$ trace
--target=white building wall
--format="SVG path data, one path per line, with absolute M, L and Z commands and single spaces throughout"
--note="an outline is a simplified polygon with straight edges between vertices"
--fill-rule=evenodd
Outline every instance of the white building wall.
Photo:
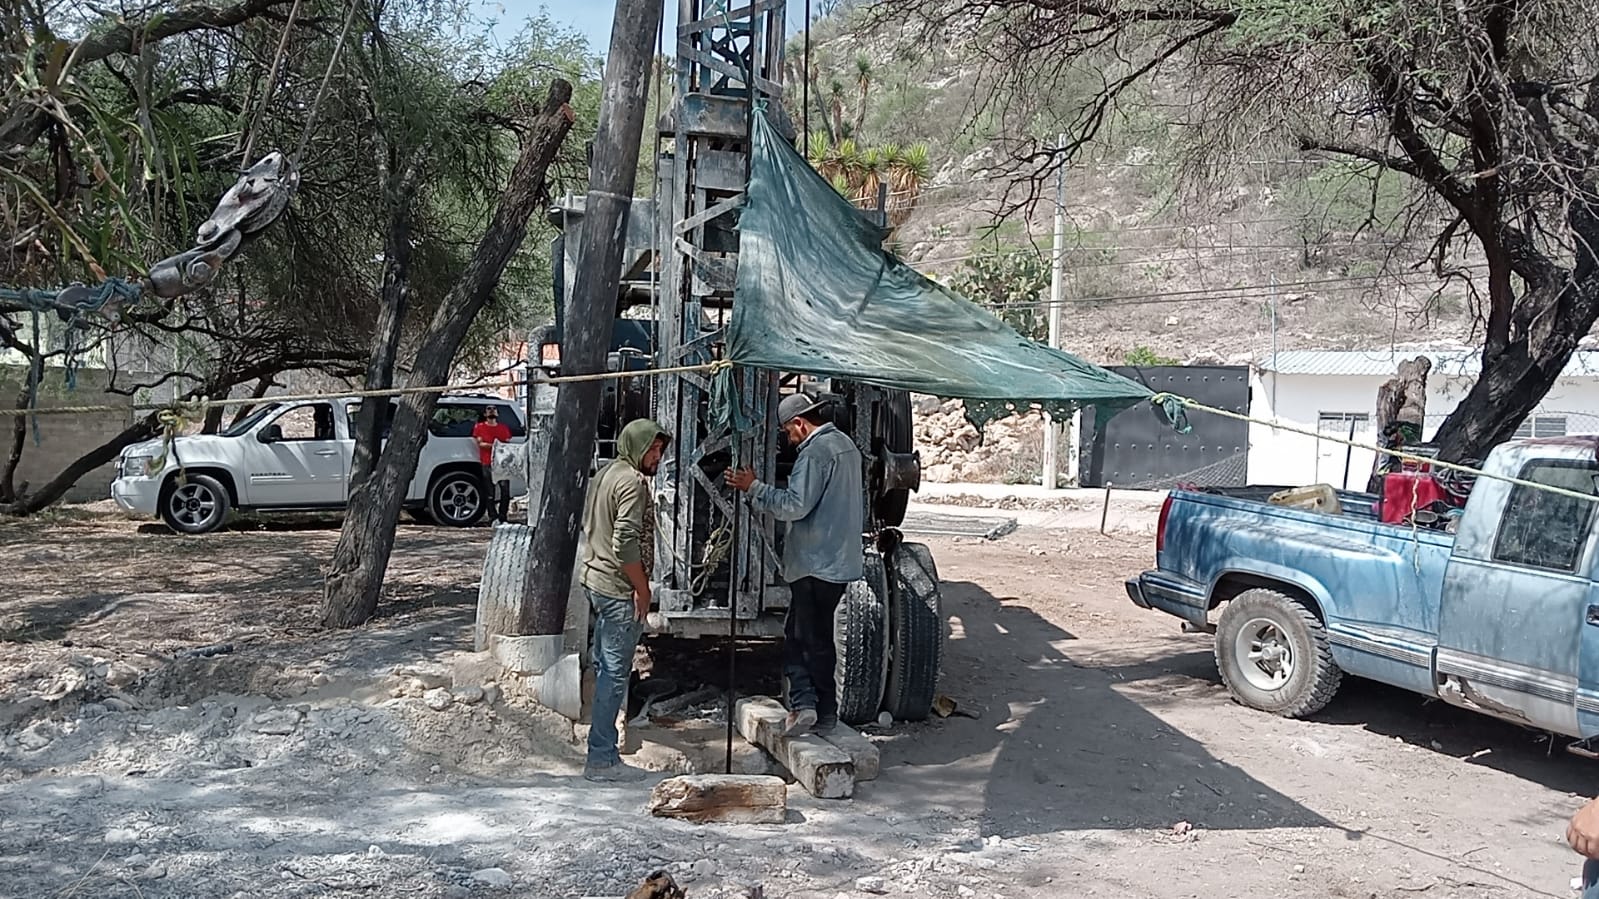
M 1365 415 L 1365 420 L 1356 422 L 1355 441 L 1368 444 L 1376 443 L 1375 406 L 1378 389 L 1387 376 L 1284 374 L 1256 371 L 1251 377 L 1251 418 L 1263 421 L 1277 421 L 1306 431 L 1332 433 L 1341 438 L 1349 437 L 1349 420 L 1324 421 L 1322 416 Z M 1362 491 L 1372 470 L 1375 454 L 1367 450 L 1350 450 L 1342 444 L 1251 422 L 1248 467 L 1249 483 L 1267 485 L 1304 485 L 1323 482 Z M 1566 434 L 1599 433 L 1599 377 L 1561 378 L 1533 414 L 1564 417 Z M 1430 440 L 1439 425 L 1468 393 L 1474 378 L 1435 370 L 1429 378 L 1427 412 L 1423 438 Z

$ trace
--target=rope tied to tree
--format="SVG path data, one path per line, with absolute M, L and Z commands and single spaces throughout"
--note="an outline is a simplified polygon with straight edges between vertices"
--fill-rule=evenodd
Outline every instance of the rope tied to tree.
M 190 423 L 203 422 L 208 411 L 212 405 L 208 397 L 201 397 L 191 401 L 176 401 L 156 411 L 155 417 L 162 434 L 162 451 L 151 461 L 152 468 L 157 471 L 165 469 L 169 454 L 179 466 L 178 477 L 180 484 L 186 481 L 186 471 L 176 449 L 175 440 Z

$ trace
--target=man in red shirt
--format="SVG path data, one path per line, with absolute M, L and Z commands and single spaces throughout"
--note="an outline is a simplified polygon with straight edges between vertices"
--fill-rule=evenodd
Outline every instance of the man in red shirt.
M 496 407 L 488 406 L 483 409 L 479 421 L 474 427 L 472 435 L 478 446 L 481 466 L 481 493 L 493 521 L 502 523 L 507 520 L 510 498 L 509 480 L 495 481 L 492 469 L 493 447 L 496 442 L 509 442 L 512 437 L 509 427 L 499 422 Z

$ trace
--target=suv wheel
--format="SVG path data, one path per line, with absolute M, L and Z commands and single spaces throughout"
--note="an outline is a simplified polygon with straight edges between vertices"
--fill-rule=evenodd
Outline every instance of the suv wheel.
M 226 520 L 230 506 L 228 491 L 218 481 L 208 475 L 192 474 L 182 478 L 174 477 L 162 494 L 160 509 L 162 520 L 175 532 L 192 535 L 199 535 L 218 530 Z
M 434 482 L 429 491 L 427 508 L 429 515 L 437 524 L 455 527 L 469 527 L 475 525 L 484 515 L 485 507 L 478 477 L 464 472 L 456 471 L 441 475 Z

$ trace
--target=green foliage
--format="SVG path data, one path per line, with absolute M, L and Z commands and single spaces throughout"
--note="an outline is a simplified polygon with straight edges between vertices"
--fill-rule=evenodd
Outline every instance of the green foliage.
M 474 5 L 450 0 L 394 0 L 360 10 L 340 56 L 333 60 L 334 38 L 349 6 L 341 0 L 304 0 L 270 100 L 259 90 L 285 31 L 281 15 L 251 19 L 232 28 L 195 30 L 150 43 L 142 54 L 120 53 L 69 69 L 63 65 L 70 44 L 50 38 L 42 16 L 61 34 L 95 33 L 114 24 L 87 6 L 69 4 L 49 13 L 22 12 L 30 27 L 0 29 L 0 133 L 36 109 L 46 112 L 42 136 L 19 147 L 0 142 L 0 237 L 19 251 L 0 251 L 0 284 L 45 287 L 112 274 L 142 274 L 155 261 L 192 246 L 196 229 L 244 165 L 275 149 L 291 154 L 303 143 L 302 182 L 287 213 L 226 266 L 214 287 L 152 311 L 154 321 L 92 322 L 97 340 L 131 331 L 144 343 L 181 349 L 191 365 L 179 381 L 187 384 L 216 368 L 259 357 L 269 346 L 311 360 L 364 357 L 376 311 L 387 227 L 395 199 L 408 206 L 411 253 L 409 334 L 417 334 L 469 259 L 519 149 L 514 124 L 541 106 L 554 76 L 571 80 L 578 123 L 552 176 L 551 190 L 583 189 L 583 146 L 598 110 L 598 61 L 582 37 L 541 14 L 501 49 L 472 20 Z M 469 344 L 470 355 L 487 357 L 508 330 L 517 332 L 551 307 L 547 225 L 537 216 Z M 330 87 L 307 134 L 313 95 L 332 62 Z M 384 195 L 389 183 L 409 186 L 394 197 Z
M 1397 237 L 1403 233 L 1407 197 L 1404 176 L 1392 171 L 1354 162 L 1332 161 L 1321 165 L 1304 177 L 1288 180 L 1279 194 L 1285 211 L 1297 221 L 1298 236 L 1308 244 L 1316 245 L 1338 238 L 1349 238 L 1358 233 Z
M 963 262 L 952 282 L 952 288 L 969 299 L 986 307 L 1025 337 L 1034 340 L 1046 339 L 1048 331 L 1048 310 L 1046 305 L 1051 278 L 1048 260 L 1030 249 L 1004 246 L 996 243 Z
M 1124 364 L 1130 366 L 1145 367 L 1172 366 L 1180 364 L 1180 360 L 1159 354 L 1147 346 L 1139 345 L 1124 353 Z

